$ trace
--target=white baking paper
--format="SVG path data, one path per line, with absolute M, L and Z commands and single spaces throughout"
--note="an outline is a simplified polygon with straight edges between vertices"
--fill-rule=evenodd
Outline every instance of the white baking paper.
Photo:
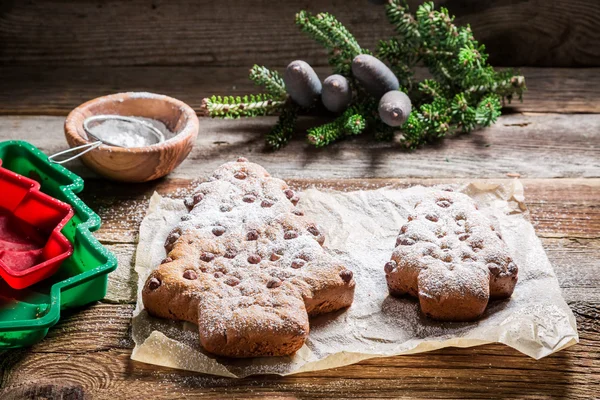
M 310 189 L 303 192 L 299 206 L 309 218 L 318 222 L 326 231 L 325 247 L 354 272 L 356 291 L 353 305 L 347 309 L 312 319 L 309 340 L 293 357 L 273 357 L 246 359 L 231 359 L 209 355 L 200 347 L 196 325 L 155 318 L 146 314 L 141 299 L 141 289 L 149 273 L 166 256 L 163 244 L 167 235 L 186 211 L 182 201 L 153 195 L 147 214 L 141 226 L 135 267 L 139 277 L 138 303 L 133 318 L 133 337 L 136 344 L 131 359 L 158 365 L 229 377 L 243 377 L 256 374 L 288 374 L 332 368 L 355 363 L 368 358 L 425 352 L 445 347 L 468 347 L 497 342 L 506 344 L 531 357 L 538 359 L 578 342 L 575 318 L 563 298 L 554 272 L 529 220 L 521 183 L 516 179 L 507 184 L 497 184 L 484 181 L 453 187 L 475 199 L 481 210 L 496 222 L 519 269 L 519 281 L 510 300 L 491 302 L 482 319 L 471 323 L 445 323 L 433 321 L 423 316 L 415 299 L 388 297 L 383 265 L 390 259 L 398 232 L 420 195 L 432 189 L 418 186 L 407 189 L 382 189 L 366 191 L 341 192 Z

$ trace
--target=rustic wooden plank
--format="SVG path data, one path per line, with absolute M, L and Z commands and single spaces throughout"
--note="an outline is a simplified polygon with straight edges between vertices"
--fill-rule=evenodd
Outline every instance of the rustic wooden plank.
M 261 92 L 248 78 L 248 71 L 252 63 L 238 67 L 82 67 L 40 68 L 36 66 L 0 67 L 0 115 L 65 115 L 81 103 L 98 96 L 125 91 L 147 91 L 166 94 L 184 101 L 200 113 L 202 98 L 214 94 L 223 94 L 239 95 Z M 516 101 L 506 107 L 508 112 L 537 112 L 600 113 L 600 68 L 561 69 L 557 68 L 521 68 L 520 72 L 525 76 L 528 88 L 523 103 Z M 331 73 L 329 67 L 320 67 L 315 69 L 322 79 Z M 426 76 L 425 68 L 418 68 L 416 77 L 421 78 Z M 270 66 L 283 72 L 285 65 L 276 64 Z
M 108 277 L 109 282 L 108 287 L 107 294 L 104 299 L 104 302 L 113 303 L 134 303 L 137 295 L 137 284 L 138 276 L 134 269 L 136 245 L 132 244 L 120 244 L 106 244 L 106 247 L 115 254 L 118 260 L 118 264 L 116 270 L 111 273 Z
M 207 175 L 222 163 L 243 155 L 263 165 L 274 174 L 283 178 L 327 179 L 332 178 L 503 178 L 508 173 L 517 173 L 526 178 L 559 178 L 600 177 L 600 114 L 571 115 L 561 114 L 514 114 L 501 117 L 493 127 L 447 139 L 415 151 L 403 151 L 398 144 L 375 142 L 367 135 L 345 140 L 323 149 L 316 149 L 306 142 L 301 132 L 309 126 L 320 123 L 323 119 L 307 118 L 303 120 L 296 139 L 281 151 L 274 152 L 265 148 L 264 137 L 275 123 L 275 117 L 267 117 L 236 121 L 201 118 L 201 132 L 191 155 L 169 177 L 191 179 Z M 0 139 L 20 139 L 29 141 L 46 153 L 51 154 L 66 148 L 63 132 L 63 117 L 32 117 L 0 116 Z M 78 162 L 73 162 L 67 167 L 84 177 L 95 176 Z
M 335 398 L 358 397 L 383 398 L 439 398 L 460 392 L 462 398 L 551 398 L 589 398 L 597 394 L 596 387 L 600 382 L 600 360 L 597 356 L 600 346 L 597 339 L 600 328 L 598 304 L 583 301 L 570 303 L 577 317 L 581 339 L 580 344 L 538 361 L 525 357 L 516 351 L 501 345 L 490 345 L 467 349 L 447 349 L 419 355 L 371 359 L 351 366 L 288 377 L 252 377 L 240 380 L 214 377 L 135 362 L 129 359 L 133 345 L 128 330 L 132 306 L 100 304 L 70 316 L 57 325 L 46 340 L 28 350 L 7 351 L 0 360 L 0 394 L 5 398 L 30 398 L 47 393 L 64 395 L 73 392 L 92 398 L 165 398 L 191 396 L 201 396 L 207 398 L 284 396 L 299 396 L 303 398 Z
M 392 29 L 386 20 L 383 7 L 371 5 L 364 0 L 338 1 L 332 0 L 286 1 L 285 7 L 275 6 L 270 2 L 243 2 L 232 0 L 213 2 L 206 0 L 155 1 L 141 0 L 123 2 L 88 0 L 73 3 L 56 0 L 48 0 L 41 2 L 3 1 L 0 7 L 0 40 L 3 44 L 0 63 L 16 65 L 68 65 L 73 66 L 112 65 L 118 66 L 141 65 L 207 65 L 230 66 L 248 65 L 257 62 L 283 66 L 294 59 L 302 58 L 317 65 L 324 65 L 326 52 L 298 30 L 293 22 L 295 13 L 304 8 L 315 12 L 326 11 L 333 13 L 353 32 L 363 47 L 374 48 L 376 41 L 392 35 Z M 595 17 L 600 14 L 600 4 L 594 0 L 569 0 L 513 2 L 500 1 L 478 2 L 447 0 L 437 2 L 456 14 L 458 24 L 470 24 L 477 39 L 486 44 L 493 63 L 500 65 L 573 66 L 599 66 L 600 49 L 597 45 L 600 33 Z M 410 0 L 412 9 L 422 1 Z
M 583 239 L 569 238 L 565 239 L 545 238 L 541 238 L 542 244 L 557 276 L 560 285 L 563 291 L 575 291 L 584 288 L 600 288 L 600 239 Z M 568 298 L 574 301 L 583 297 L 574 292 L 569 292 Z M 600 292 L 597 300 L 600 301 Z

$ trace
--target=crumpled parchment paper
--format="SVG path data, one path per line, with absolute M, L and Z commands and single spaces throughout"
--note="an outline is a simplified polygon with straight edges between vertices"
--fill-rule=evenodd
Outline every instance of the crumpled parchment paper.
M 389 297 L 382 265 L 390 259 L 398 232 L 420 195 L 431 189 L 418 186 L 407 189 L 384 189 L 349 192 L 324 191 L 309 189 L 303 193 L 299 205 L 308 217 L 318 222 L 326 231 L 325 247 L 343 261 L 354 272 L 356 291 L 353 305 L 348 309 L 311 319 L 311 334 L 306 343 L 294 356 L 245 359 L 230 359 L 213 356 L 203 351 L 199 343 L 197 328 L 194 324 L 159 319 L 149 316 L 141 300 L 141 289 L 149 273 L 166 256 L 163 244 L 167 235 L 186 211 L 182 201 L 153 196 L 146 216 L 141 225 L 135 268 L 139 276 L 138 301 L 133 320 L 133 337 L 136 344 L 131 359 L 158 365 L 229 377 L 243 377 L 256 374 L 288 374 L 332 368 L 358 362 L 367 358 L 424 352 L 450 346 L 467 347 L 496 342 L 503 343 L 529 356 L 538 359 L 578 342 L 575 318 L 562 296 L 555 274 L 527 216 L 522 185 L 517 179 L 503 185 L 486 182 L 479 182 L 452 187 L 474 198 L 481 210 L 497 224 L 519 269 L 519 281 L 510 300 L 490 302 L 482 320 L 470 323 L 442 323 L 425 318 L 419 311 L 418 300 Z

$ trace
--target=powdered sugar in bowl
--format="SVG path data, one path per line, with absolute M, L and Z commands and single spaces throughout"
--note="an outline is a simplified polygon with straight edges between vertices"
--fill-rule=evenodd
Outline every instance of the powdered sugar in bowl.
M 131 92 L 109 95 L 91 100 L 74 109 L 68 116 L 65 122 L 65 136 L 71 148 L 95 142 L 98 136 L 105 143 L 81 156 L 84 164 L 99 174 L 110 179 L 129 182 L 145 182 L 165 176 L 178 166 L 190 153 L 196 140 L 199 129 L 198 119 L 193 109 L 183 102 L 167 96 L 141 92 Z M 130 133 L 135 129 L 140 130 L 139 134 L 146 134 L 147 141 Z M 128 130 L 130 134 L 126 140 L 118 134 Z M 157 137 L 152 137 L 149 132 Z

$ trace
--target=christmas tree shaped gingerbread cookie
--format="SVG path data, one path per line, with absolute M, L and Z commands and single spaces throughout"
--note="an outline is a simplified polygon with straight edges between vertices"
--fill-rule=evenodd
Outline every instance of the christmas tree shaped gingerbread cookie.
M 283 180 L 271 177 L 264 168 L 242 158 L 219 167 L 208 182 L 199 185 L 194 195 L 185 202 L 189 212 L 169 235 L 165 244 L 168 256 L 148 277 L 142 292 L 144 304 L 150 314 L 165 318 L 188 321 L 198 324 L 201 345 L 211 354 L 233 357 L 280 356 L 293 354 L 304 344 L 309 332 L 309 316 L 330 312 L 350 306 L 353 300 L 355 284 L 352 272 L 321 248 L 325 239 L 322 229 L 304 216 L 295 206 L 299 199 Z
M 496 226 L 478 209 L 476 203 L 465 194 L 448 191 L 432 191 L 421 198 L 416 204 L 406 224 L 402 226 L 391 259 L 384 267 L 390 294 L 394 296 L 410 295 L 419 299 L 421 309 L 427 316 L 437 320 L 454 321 L 470 321 L 480 318 L 487 306 L 490 299 L 505 299 L 511 297 L 518 279 L 518 267 L 510 256 L 508 248 Z

